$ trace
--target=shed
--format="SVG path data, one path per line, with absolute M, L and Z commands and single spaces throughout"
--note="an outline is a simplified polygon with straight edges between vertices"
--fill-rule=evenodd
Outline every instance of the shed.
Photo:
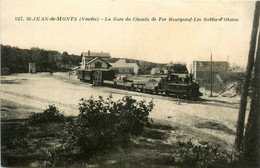
M 36 64 L 34 63 L 29 63 L 29 73 L 37 73 L 36 68 Z

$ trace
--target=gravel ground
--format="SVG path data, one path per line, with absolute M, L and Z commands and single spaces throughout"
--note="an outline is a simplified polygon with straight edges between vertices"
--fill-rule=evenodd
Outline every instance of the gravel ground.
M 21 112 L 20 107 L 26 106 L 28 109 L 32 109 L 36 112 L 40 112 L 51 104 L 54 104 L 66 115 L 78 116 L 78 105 L 80 98 L 88 98 L 93 95 L 95 99 L 99 96 L 106 97 L 111 94 L 113 95 L 113 99 L 117 100 L 126 95 L 129 95 L 138 100 L 145 99 L 147 102 L 153 99 L 155 106 L 150 115 L 151 118 L 166 120 L 192 127 L 224 139 L 229 144 L 233 144 L 234 134 L 227 133 L 225 130 L 217 130 L 210 127 L 201 128 L 197 128 L 198 123 L 204 123 L 213 122 L 226 127 L 226 128 L 234 131 L 238 113 L 238 101 L 231 98 L 229 103 L 225 103 L 217 101 L 215 103 L 212 99 L 209 101 L 190 101 L 180 100 L 180 102 L 174 98 L 128 91 L 105 87 L 94 87 L 89 84 L 79 81 L 75 75 L 68 76 L 68 73 L 54 73 L 52 76 L 47 73 L 40 73 L 36 74 L 14 74 L 10 76 L 1 76 L 1 113 L 3 119 L 20 118 L 26 118 L 29 114 Z

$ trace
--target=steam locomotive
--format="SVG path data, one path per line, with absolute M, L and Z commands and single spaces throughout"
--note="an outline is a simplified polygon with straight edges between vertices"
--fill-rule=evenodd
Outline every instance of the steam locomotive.
M 192 79 L 192 75 L 185 73 L 173 73 L 154 75 L 145 76 L 123 75 L 116 75 L 116 71 L 112 70 L 78 70 L 78 78 L 82 81 L 88 82 L 94 85 L 101 85 L 116 88 L 149 93 L 152 94 L 158 94 L 170 96 L 175 96 L 179 98 L 195 99 L 203 95 L 199 90 L 199 85 Z

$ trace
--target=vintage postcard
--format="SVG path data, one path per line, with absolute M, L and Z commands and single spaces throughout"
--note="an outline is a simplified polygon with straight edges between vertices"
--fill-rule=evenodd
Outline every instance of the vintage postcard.
M 251 127 L 256 128 L 254 118 L 259 105 L 253 106 L 258 99 L 256 83 L 258 79 L 257 58 L 259 47 L 259 3 L 254 1 L 132 1 L 102 0 L 98 1 L 70 0 L 1 0 L 1 158 L 1 167 L 8 167 L 127 167 L 219 167 L 257 167 L 258 163 L 257 138 L 252 138 Z

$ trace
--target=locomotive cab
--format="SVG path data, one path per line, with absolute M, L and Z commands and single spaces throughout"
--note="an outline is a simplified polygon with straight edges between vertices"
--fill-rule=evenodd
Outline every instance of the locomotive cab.
M 171 94 L 181 98 L 183 97 L 190 98 L 195 98 L 201 95 L 199 91 L 199 87 L 198 84 L 194 83 L 192 79 L 192 76 L 186 73 L 182 74 L 173 73 L 171 74 L 165 75 L 161 75 L 161 79 L 159 83 L 158 88 L 159 92 L 163 92 L 167 95 Z

